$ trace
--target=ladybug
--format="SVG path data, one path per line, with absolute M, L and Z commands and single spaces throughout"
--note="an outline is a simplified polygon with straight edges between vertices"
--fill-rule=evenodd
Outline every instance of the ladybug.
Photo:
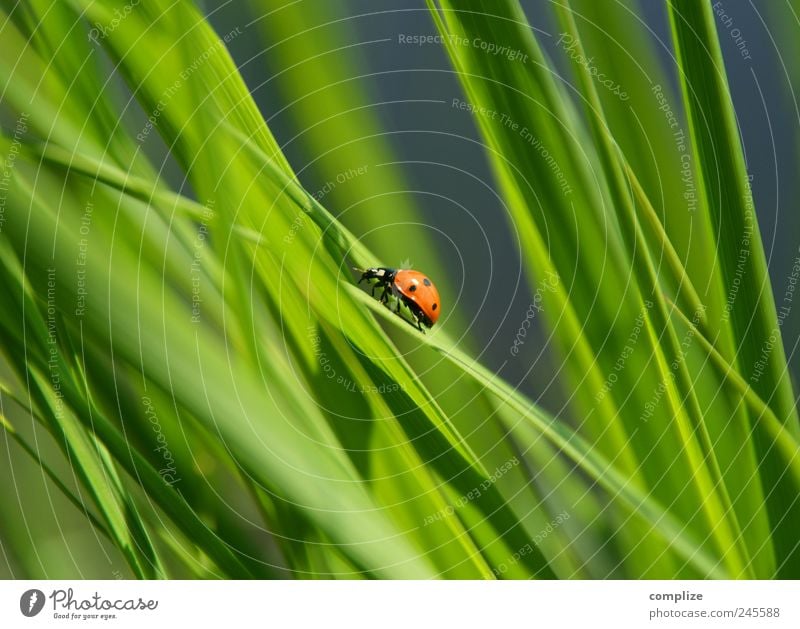
M 374 298 L 376 288 L 382 288 L 380 299 L 382 303 L 387 304 L 389 295 L 393 294 L 397 299 L 396 313 L 400 313 L 401 304 L 405 304 L 414 315 L 418 329 L 424 332 L 422 324 L 429 328 L 438 320 L 441 308 L 441 304 L 438 292 L 431 280 L 421 272 L 412 270 L 377 267 L 364 270 L 358 283 L 371 280 L 378 280 L 372 286 L 371 293 Z

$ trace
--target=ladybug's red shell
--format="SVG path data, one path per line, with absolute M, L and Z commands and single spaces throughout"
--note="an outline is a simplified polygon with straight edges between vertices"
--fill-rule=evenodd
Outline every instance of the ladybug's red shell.
M 436 288 L 428 277 L 419 271 L 409 270 L 397 270 L 394 279 L 394 289 L 408 300 L 416 303 L 432 324 L 438 320 L 441 309 L 440 297 Z

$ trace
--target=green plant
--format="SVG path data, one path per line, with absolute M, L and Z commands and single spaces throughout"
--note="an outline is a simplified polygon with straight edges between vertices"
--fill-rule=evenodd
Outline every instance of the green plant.
M 755 381 L 751 371 L 778 325 L 710 6 L 702 2 L 667 0 L 682 95 L 673 94 L 666 78 L 630 79 L 628 101 L 598 85 L 587 60 L 610 31 L 627 47 L 653 54 L 639 29 L 620 29 L 621 9 L 600 12 L 592 2 L 553 2 L 574 84 L 561 82 L 516 0 L 427 0 L 486 147 L 486 155 L 521 241 L 520 255 L 532 292 L 548 280 L 547 322 L 563 361 L 574 423 L 539 406 L 476 360 L 472 342 L 456 336 L 457 319 L 422 335 L 356 287 L 350 267 L 385 264 L 404 255 L 397 238 L 376 237 L 367 244 L 353 235 L 376 220 L 368 205 L 402 176 L 391 170 L 321 200 L 303 189 L 225 48 L 242 30 L 217 35 L 191 2 L 156 0 L 131 7 L 111 0 L 32 1 L 23 6 L 3 2 L 0 61 L 3 106 L 27 131 L 0 137 L 0 158 L 10 177 L 0 240 L 0 332 L 8 368 L 0 401 L 3 426 L 58 501 L 105 539 L 102 546 L 137 578 L 198 577 L 406 578 L 703 577 L 797 578 L 800 567 L 800 428 L 782 345 L 775 342 Z M 335 30 L 316 28 L 301 5 L 252 0 L 266 41 L 285 42 L 271 53 L 289 72 L 280 87 L 308 128 L 307 146 L 328 173 L 392 155 L 362 93 L 336 56 Z M 54 576 L 25 542 L 25 506 L 21 518 L 0 515 L 0 537 L 15 575 Z M 653 83 L 685 132 L 683 152 L 691 156 L 695 204 L 688 217 L 672 134 L 665 130 Z M 186 179 L 177 187 L 141 147 L 158 132 Z M 325 83 L 326 112 L 312 107 L 291 68 Z M 348 196 L 368 202 L 345 226 L 325 206 Z M 643 161 L 640 133 L 630 129 L 631 109 L 661 155 Z M 489 41 L 521 56 L 495 55 L 465 42 Z M 736 266 L 743 237 L 749 242 L 744 274 Z M 619 51 L 607 51 L 602 63 L 630 64 Z M 424 247 L 427 269 L 447 266 Z M 407 220 L 418 215 L 409 202 L 396 209 Z M 736 277 L 742 277 L 732 309 L 727 295 Z M 74 577 L 81 561 L 59 568 Z

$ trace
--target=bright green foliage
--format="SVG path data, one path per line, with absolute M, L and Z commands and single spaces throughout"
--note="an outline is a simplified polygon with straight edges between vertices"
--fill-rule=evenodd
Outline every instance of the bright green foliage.
M 570 401 L 570 418 L 540 407 L 473 357 L 480 339 L 454 339 L 459 317 L 423 335 L 355 286 L 352 268 L 399 262 L 420 214 L 408 197 L 395 200 L 404 236 L 354 237 L 380 225 L 383 197 L 402 185 L 397 164 L 326 196 L 306 192 L 257 106 L 226 48 L 243 30 L 217 34 L 194 5 L 184 0 L 147 0 L 131 8 L 113 0 L 0 3 L 0 100 L 8 121 L 0 140 L 0 173 L 10 172 L 0 228 L 1 421 L 15 465 L 39 470 L 29 489 L 48 492 L 51 512 L 92 528 L 85 545 L 104 549 L 101 563 L 79 547 L 43 561 L 31 537 L 51 534 L 29 524 L 31 506 L 17 496 L 0 517 L 0 539 L 11 574 L 32 578 L 124 575 L 142 578 L 705 578 L 800 577 L 800 428 L 783 350 L 778 342 L 755 382 L 751 372 L 771 334 L 780 335 L 716 33 L 707 5 L 666 0 L 678 66 L 662 69 L 645 30 L 624 27 L 631 14 L 586 0 L 553 2 L 552 16 L 566 47 L 534 30 L 515 0 L 428 0 L 427 5 L 471 108 L 494 176 L 521 242 L 520 258 L 531 290 L 549 280 L 547 322 L 564 367 L 559 377 Z M 259 35 L 273 64 L 286 69 L 276 79 L 304 149 L 324 178 L 360 165 L 392 162 L 392 150 L 372 109 L 361 60 L 341 47 L 335 12 L 310 14 L 304 3 L 252 0 L 249 37 Z M 657 105 L 656 92 L 669 102 L 685 132 L 697 189 L 696 206 L 687 214 L 670 131 Z M 643 65 L 650 71 L 627 79 L 629 102 L 605 92 L 577 54 L 627 75 Z M 749 233 L 748 266 L 733 309 L 725 310 L 742 236 Z M 174 187 L 145 148 L 159 139 L 185 180 Z M 519 57 L 491 55 L 479 46 L 453 43 L 478 40 L 519 52 Z M 422 246 L 425 269 L 446 268 L 434 249 Z M 681 94 L 673 92 L 666 72 L 679 76 Z M 357 206 L 340 221 L 330 208 Z M 620 48 L 604 45 L 604 33 L 613 33 Z M 622 51 L 642 50 L 635 64 Z M 661 171 L 670 183 L 660 195 Z

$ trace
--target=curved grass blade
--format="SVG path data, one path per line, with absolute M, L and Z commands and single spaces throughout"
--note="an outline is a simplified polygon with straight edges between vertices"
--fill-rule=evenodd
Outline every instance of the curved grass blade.
M 698 175 L 707 199 L 707 208 L 716 238 L 717 260 L 725 287 L 738 286 L 735 301 L 730 311 L 736 354 L 732 363 L 795 438 L 800 434 L 800 423 L 780 335 L 780 329 L 752 199 L 743 153 L 710 4 L 679 0 L 667 0 L 673 39 L 676 50 L 685 107 L 688 112 L 692 142 L 701 166 Z M 779 462 L 769 455 L 772 438 L 763 432 L 762 424 L 751 417 L 757 459 L 761 460 L 760 475 L 772 529 L 778 577 L 797 578 L 800 573 L 800 546 L 796 533 L 800 528 L 800 503 Z
M 599 485 L 610 493 L 612 500 L 619 500 L 638 518 L 645 522 L 687 561 L 697 567 L 700 573 L 717 578 L 730 578 L 729 573 L 720 566 L 721 560 L 710 554 L 704 546 L 693 539 L 685 524 L 679 522 L 674 516 L 600 455 L 581 437 L 562 422 L 552 417 L 516 390 L 465 354 L 450 340 L 440 333 L 437 337 L 425 336 L 402 323 L 384 307 L 353 287 L 352 293 L 374 312 L 438 351 L 528 421 L 560 451 L 564 453 L 589 475 Z

